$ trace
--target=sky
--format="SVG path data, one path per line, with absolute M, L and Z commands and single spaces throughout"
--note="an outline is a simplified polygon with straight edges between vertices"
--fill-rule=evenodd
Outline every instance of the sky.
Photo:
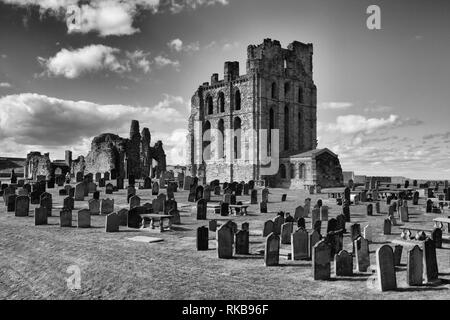
M 284 48 L 294 40 L 314 45 L 314 78 L 318 91 L 318 132 L 319 148 L 326 147 L 338 154 L 343 170 L 369 175 L 391 175 L 422 179 L 450 179 L 450 1 L 434 0 L 432 4 L 423 0 L 370 1 L 360 0 L 145 0 L 106 0 L 88 1 L 66 0 L 0 0 L 0 156 L 23 157 L 30 151 L 50 152 L 52 159 L 64 158 L 64 150 L 72 150 L 75 157 L 88 154 L 93 136 L 108 132 L 128 137 L 131 119 L 139 119 L 142 127 L 149 127 L 153 144 L 162 139 L 169 164 L 185 164 L 186 137 L 191 97 L 200 84 L 210 80 L 211 73 L 218 73 L 222 79 L 224 61 L 239 61 L 244 74 L 247 45 L 262 43 L 264 38 L 278 39 Z M 381 12 L 381 30 L 368 30 L 366 23 L 368 6 L 379 5 Z M 81 21 L 76 27 L 67 23 L 67 17 Z

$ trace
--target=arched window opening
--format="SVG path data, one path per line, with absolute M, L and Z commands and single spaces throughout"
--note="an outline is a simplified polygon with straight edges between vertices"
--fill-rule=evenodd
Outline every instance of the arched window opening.
M 269 115 L 269 128 L 267 137 L 267 141 L 268 145 L 267 149 L 268 156 L 271 156 L 272 154 L 272 131 L 275 127 L 274 111 L 273 108 L 270 108 Z
M 303 92 L 303 88 L 300 86 L 298 90 L 298 103 L 299 103 L 303 104 L 304 102 Z
M 275 82 L 273 82 L 271 86 L 271 98 L 273 99 L 277 99 L 277 86 Z
M 224 131 L 225 133 L 224 126 L 224 120 L 222 119 L 220 119 L 218 123 L 218 129 L 220 136 L 220 137 L 218 140 L 219 145 L 218 148 L 218 153 L 219 159 L 224 158 L 225 156 L 225 140 Z
M 280 167 L 280 175 L 281 179 L 286 179 L 286 168 L 284 164 L 281 164 Z
M 292 164 L 290 164 L 290 178 L 293 179 L 295 178 L 295 166 Z
M 234 131 L 234 155 L 234 159 L 240 159 L 241 157 L 241 132 L 241 119 L 238 117 L 237 116 L 234 120 L 234 127 L 233 125 Z
M 305 177 L 305 165 L 302 163 L 300 163 L 299 166 L 299 177 L 300 179 L 304 179 Z
M 239 90 L 238 89 L 235 93 L 235 110 L 240 110 L 241 108 L 241 95 Z
M 219 112 L 223 113 L 224 111 L 225 113 L 225 96 L 223 92 L 220 92 L 218 98 Z
M 209 121 L 206 121 L 203 126 L 203 159 L 206 160 L 210 160 L 211 158 L 211 146 L 210 148 L 211 142 L 211 125 Z
M 214 114 L 213 113 L 213 98 L 210 96 L 208 96 L 207 99 L 207 107 L 208 115 Z
M 289 97 L 290 91 L 290 83 L 288 82 L 286 82 L 284 86 L 284 91 L 285 99 L 286 101 Z
M 287 105 L 286 105 L 284 109 L 284 150 L 289 150 L 289 109 Z

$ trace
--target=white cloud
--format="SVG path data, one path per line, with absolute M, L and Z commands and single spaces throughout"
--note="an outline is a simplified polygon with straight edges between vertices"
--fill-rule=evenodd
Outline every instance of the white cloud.
M 121 74 L 137 71 L 141 71 L 145 73 L 150 73 L 152 64 L 156 64 L 160 68 L 170 65 L 175 67 L 179 67 L 179 62 L 171 60 L 162 56 L 158 56 L 152 60 L 150 53 L 140 50 L 136 50 L 132 52 L 128 51 L 123 52 L 119 49 L 103 45 L 90 45 L 82 48 L 74 49 L 62 49 L 52 57 L 46 58 L 38 57 L 38 61 L 45 70 L 41 75 L 56 76 L 60 76 L 72 79 L 80 77 L 87 73 L 104 72 L 111 72 Z
M 167 155 L 176 154 L 171 148 L 179 148 L 181 144 L 178 140 L 181 132 L 176 130 L 188 120 L 188 102 L 181 97 L 164 95 L 162 101 L 153 106 L 103 105 L 86 101 L 77 101 L 65 100 L 32 93 L 23 94 L 11 95 L 0 98 L 0 150 L 12 156 L 25 156 L 28 151 L 34 150 L 46 152 L 47 150 L 57 152 L 57 156 L 62 156 L 64 149 L 72 149 L 85 155 L 88 151 L 92 138 L 102 133 L 112 133 L 127 137 L 129 132 L 129 127 L 132 119 L 139 119 L 141 127 L 148 126 L 152 133 L 152 143 L 156 142 L 157 137 L 172 137 L 167 142 L 162 138 Z
M 398 115 L 390 115 L 387 119 L 381 118 L 367 118 L 363 116 L 359 115 L 351 114 L 352 115 L 338 116 L 336 119 L 336 123 L 330 124 L 327 127 L 328 130 L 342 132 L 340 133 L 349 134 L 364 133 L 368 134 L 381 129 L 386 128 L 392 127 L 400 123 L 400 119 Z
M 353 103 L 349 102 L 324 102 L 319 104 L 318 108 L 323 110 L 327 110 L 331 109 L 332 110 L 345 109 L 353 107 Z
M 185 45 L 182 40 L 181 40 L 177 38 L 172 40 L 167 43 L 167 45 L 172 51 L 181 52 L 181 51 L 188 52 L 193 52 L 198 51 L 200 50 L 200 46 L 199 42 L 195 42 Z
M 198 0 L 176 1 L 144 0 L 99 0 L 87 2 L 79 4 L 80 0 L 0 0 L 6 3 L 24 6 L 34 5 L 39 7 L 41 11 L 55 16 L 63 20 L 67 20 L 68 29 L 68 33 L 86 33 L 95 31 L 101 36 L 117 35 L 116 36 L 130 35 L 140 31 L 137 27 L 133 26 L 134 19 L 140 10 L 145 10 L 154 13 L 162 11 L 169 11 L 173 13 L 177 13 L 187 9 L 195 9 L 200 6 L 208 6 L 216 4 L 228 5 L 228 0 Z
M 5 54 L 1 54 L 1 58 L 6 59 L 8 56 Z
M 0 82 L 0 88 L 11 88 L 12 86 L 10 83 L 6 82 Z

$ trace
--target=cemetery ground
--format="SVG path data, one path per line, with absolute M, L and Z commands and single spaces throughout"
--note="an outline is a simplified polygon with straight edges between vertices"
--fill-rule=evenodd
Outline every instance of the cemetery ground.
M 305 198 L 311 197 L 313 206 L 320 197 L 330 209 L 329 218 L 336 217 L 342 210 L 333 199 L 321 194 L 310 195 L 299 190 L 270 189 L 268 213 L 259 214 L 259 205 L 250 205 L 247 216 L 229 217 L 241 227 L 242 222 L 250 222 L 250 256 L 237 255 L 230 259 L 218 259 L 216 249 L 215 232 L 209 232 L 209 251 L 196 251 L 196 229 L 201 226 L 208 226 L 208 221 L 197 221 L 193 203 L 187 203 L 188 191 L 178 191 L 175 196 L 181 216 L 181 225 L 173 225 L 173 231 L 165 232 L 137 230 L 121 227 L 118 233 L 105 233 L 105 216 L 92 216 L 91 228 L 86 229 L 70 228 L 60 228 L 59 215 L 64 197 L 58 195 L 58 188 L 46 190 L 53 195 L 53 211 L 47 225 L 35 226 L 33 217 L 35 205 L 30 205 L 30 217 L 15 217 L 13 212 L 7 213 L 3 202 L 0 207 L 0 299 L 236 299 L 273 299 L 277 300 L 294 299 L 448 299 L 450 295 L 450 244 L 448 232 L 444 232 L 443 249 L 436 249 L 441 284 L 433 286 L 407 287 L 406 282 L 406 247 L 404 247 L 400 266 L 396 267 L 397 291 L 380 292 L 376 287 L 375 264 L 375 250 L 390 240 L 398 239 L 401 232 L 398 226 L 393 226 L 392 235 L 382 236 L 382 229 L 387 210 L 386 202 L 382 201 L 381 214 L 367 217 L 365 204 L 351 206 L 351 223 L 360 223 L 362 228 L 369 223 L 373 228 L 373 241 L 370 245 L 370 262 L 372 266 L 367 273 L 356 273 L 351 277 L 335 277 L 332 263 L 332 279 L 328 281 L 316 281 L 312 279 L 311 261 L 293 261 L 286 259 L 291 245 L 281 245 L 280 266 L 266 267 L 261 252 L 265 248 L 262 232 L 264 222 L 275 217 L 278 211 L 290 212 L 293 216 L 297 206 L 304 204 Z M 410 206 L 410 224 L 433 228 L 432 220 L 439 214 L 425 214 L 424 199 L 420 199 L 419 206 Z M 66 270 L 73 264 L 81 269 L 81 289 L 72 291 L 67 286 L 66 279 L 72 275 Z M 125 189 L 110 195 L 105 195 L 105 188 L 98 188 L 101 192 L 100 199 L 110 197 L 115 200 L 116 212 L 122 207 L 128 208 Z M 162 242 L 148 244 L 127 240 L 136 236 L 161 237 Z M 152 200 L 151 190 L 136 190 L 142 204 Z M 220 224 L 228 219 L 208 210 L 208 219 L 218 219 Z M 91 194 L 82 202 L 75 202 L 75 211 L 88 207 L 87 201 Z M 350 234 L 346 233 L 344 237 L 344 249 L 351 252 Z M 241 196 L 236 201 L 249 202 L 250 196 Z M 311 217 L 305 219 L 307 230 L 311 229 Z M 212 195 L 212 201 L 220 201 L 222 197 Z M 287 202 L 281 202 L 281 195 L 287 194 Z M 322 235 L 326 230 L 326 223 L 322 223 Z M 261 201 L 261 188 L 257 199 Z

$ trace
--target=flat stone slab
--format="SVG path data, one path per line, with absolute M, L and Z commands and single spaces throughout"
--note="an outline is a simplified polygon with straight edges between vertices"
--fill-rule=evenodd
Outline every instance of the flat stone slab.
M 143 236 L 135 236 L 137 237 L 127 238 L 127 239 L 131 241 L 146 243 L 152 243 L 163 242 L 164 240 L 160 238 L 151 237 Z

